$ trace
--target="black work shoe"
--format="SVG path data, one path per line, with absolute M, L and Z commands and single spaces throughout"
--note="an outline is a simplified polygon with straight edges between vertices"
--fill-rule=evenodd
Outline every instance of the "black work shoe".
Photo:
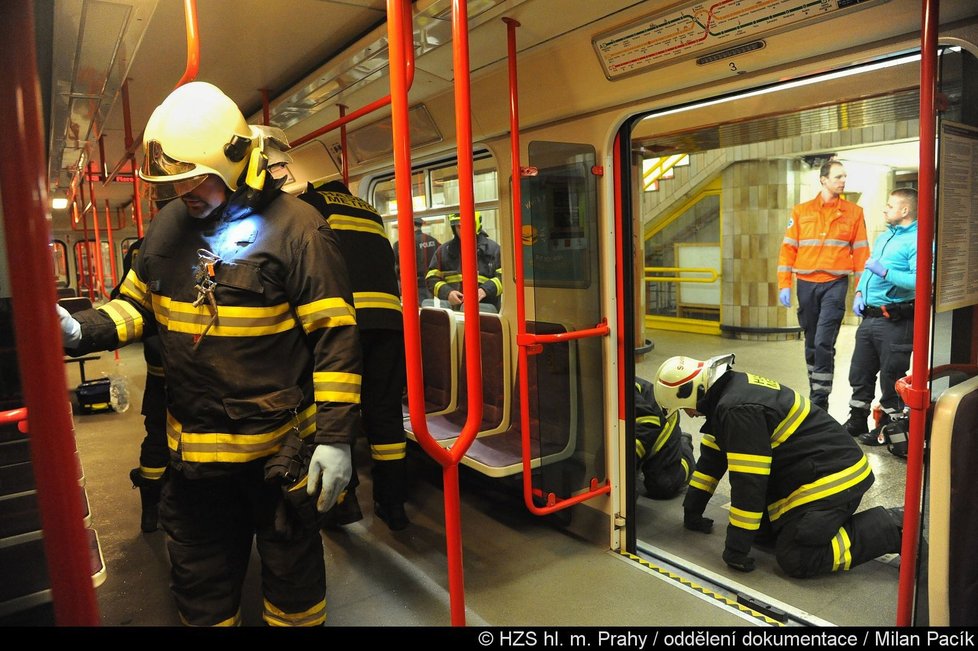
M 374 502 L 374 509 L 376 516 L 385 522 L 390 530 L 395 531 L 405 530 L 410 523 L 406 514 L 403 503 L 391 503 L 383 504 L 379 502 Z
M 872 432 L 868 432 L 859 435 L 859 445 L 864 445 L 873 448 L 888 444 L 887 443 L 886 436 L 881 430 L 873 430 Z
M 159 504 L 163 480 L 150 480 L 143 477 L 140 473 L 139 468 L 133 468 L 130 473 L 130 479 L 133 484 L 133 488 L 138 488 L 140 492 L 141 508 L 141 516 L 140 529 L 145 533 L 151 533 L 157 531 L 159 518 Z
M 851 436 L 856 437 L 860 436 L 869 432 L 867 421 L 869 416 L 869 411 L 857 410 L 851 410 L 849 418 L 844 425 L 845 429 Z
M 363 514 L 357 499 L 356 493 L 351 490 L 347 492 L 343 500 L 337 503 L 325 514 L 323 528 L 333 528 L 354 523 L 363 519 Z

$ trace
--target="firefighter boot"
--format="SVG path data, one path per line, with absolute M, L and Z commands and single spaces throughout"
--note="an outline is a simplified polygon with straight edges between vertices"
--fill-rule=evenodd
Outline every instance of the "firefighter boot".
M 375 461 L 372 469 L 374 504 L 374 511 L 376 516 L 385 522 L 390 530 L 397 531 L 405 529 L 410 523 L 404 508 L 406 489 L 406 459 L 401 459 L 384 461 Z
M 857 437 L 868 432 L 868 424 L 869 410 L 856 408 L 851 408 L 849 418 L 844 425 L 847 432 L 853 437 Z
M 860 435 L 858 439 L 860 444 L 873 447 L 886 445 L 889 441 L 884 429 L 893 420 L 889 414 L 882 412 L 875 427 L 866 433 Z
M 139 468 L 133 468 L 129 474 L 134 488 L 139 488 L 141 505 L 141 530 L 146 533 L 154 532 L 158 529 L 159 504 L 163 482 L 162 478 L 156 480 L 148 479 L 142 476 Z

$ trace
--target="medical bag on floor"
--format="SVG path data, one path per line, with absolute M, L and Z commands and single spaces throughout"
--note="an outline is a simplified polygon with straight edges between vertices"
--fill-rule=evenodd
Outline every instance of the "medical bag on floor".
M 108 378 L 99 378 L 99 379 L 84 381 L 76 387 L 75 391 L 76 397 L 81 413 L 86 414 L 99 413 L 112 410 L 110 402 L 110 394 L 111 380 Z

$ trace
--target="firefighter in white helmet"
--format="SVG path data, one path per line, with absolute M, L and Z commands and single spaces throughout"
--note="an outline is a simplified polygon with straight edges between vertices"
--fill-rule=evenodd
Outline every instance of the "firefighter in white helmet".
M 280 190 L 283 179 L 268 170 L 269 163 L 288 164 L 281 133 L 249 126 L 234 102 L 209 83 L 193 82 L 175 89 L 151 115 L 144 133 L 144 158 L 139 173 L 154 201 L 168 201 L 148 227 L 139 255 L 123 282 L 119 297 L 98 309 L 74 315 L 81 327 L 71 354 L 113 349 L 140 339 L 144 333 L 159 333 L 167 381 L 167 433 L 171 462 L 159 509 L 171 563 L 171 587 L 182 619 L 190 626 L 240 624 L 241 591 L 254 539 L 262 562 L 263 620 L 270 625 L 317 625 L 325 622 L 325 574 L 323 548 L 316 513 L 328 511 L 351 476 L 350 445 L 358 428 L 361 357 L 348 274 L 333 232 L 315 209 Z
M 756 565 L 750 554 L 758 534 L 774 540 L 776 560 L 788 575 L 801 578 L 834 571 L 844 571 L 886 553 L 899 553 L 901 540 L 902 510 L 877 507 L 856 513 L 862 496 L 875 480 L 869 462 L 853 438 L 822 409 L 813 409 L 810 399 L 773 380 L 733 369 L 734 355 L 724 355 L 703 361 L 681 356 L 668 359 L 658 369 L 655 384 L 655 399 L 666 413 L 681 409 L 693 416 L 706 416 L 699 458 L 684 500 L 684 524 L 687 529 L 709 533 L 714 522 L 703 514 L 723 475 L 729 470 L 730 506 L 723 560 L 738 571 L 752 571 Z

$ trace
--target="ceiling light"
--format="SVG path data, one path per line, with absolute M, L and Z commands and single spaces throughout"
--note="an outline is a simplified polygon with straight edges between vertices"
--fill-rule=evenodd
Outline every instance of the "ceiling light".
M 52 199 L 51 205 L 52 209 L 57 210 L 62 210 L 68 208 L 68 202 L 67 198 L 61 197 L 56 197 Z

